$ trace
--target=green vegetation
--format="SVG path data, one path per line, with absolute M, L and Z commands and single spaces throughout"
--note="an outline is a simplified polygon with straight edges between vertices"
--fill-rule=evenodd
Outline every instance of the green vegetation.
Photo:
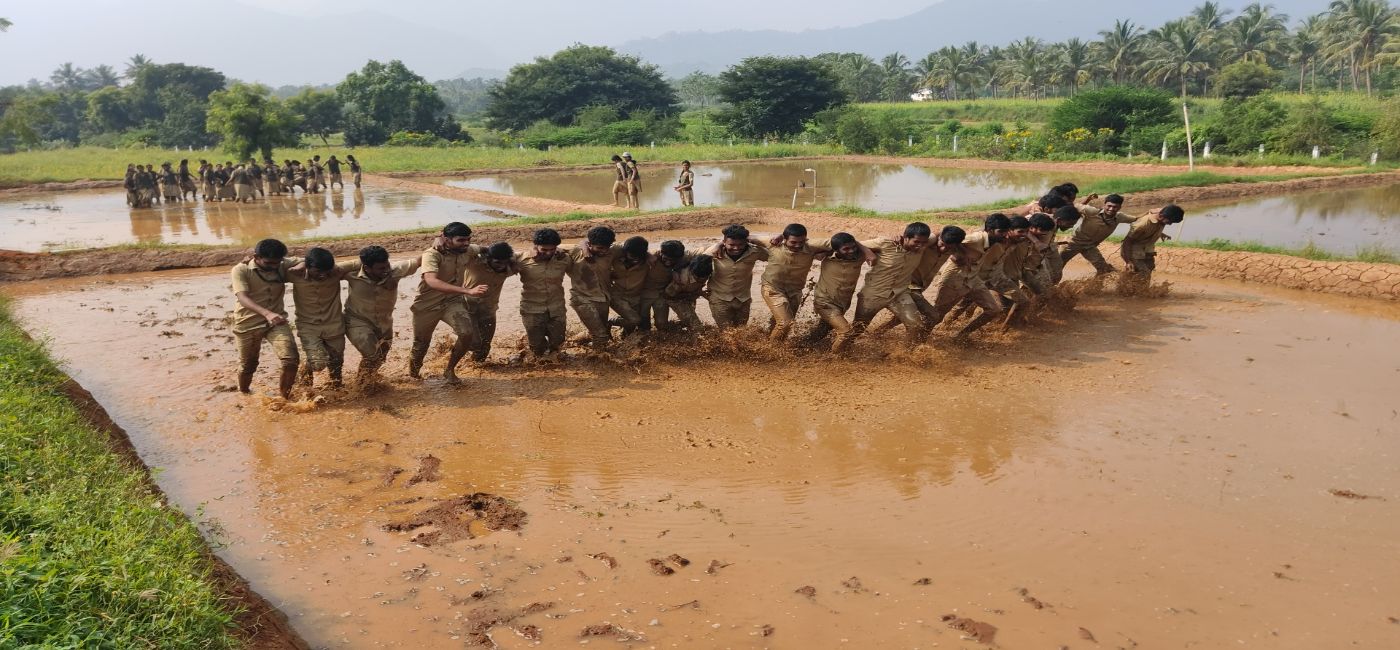
M 605 107 L 613 112 L 613 121 L 633 118 L 643 113 L 669 117 L 676 112 L 677 95 L 655 66 L 643 64 L 637 57 L 619 55 L 611 48 L 579 45 L 564 49 L 547 58 L 541 56 L 532 63 L 515 66 L 503 82 L 490 90 L 491 101 L 485 115 L 490 128 L 506 131 L 519 131 L 543 121 L 559 127 L 576 125 L 581 115 L 590 108 Z
M 256 151 L 262 160 L 270 158 L 274 147 L 296 146 L 297 119 L 282 101 L 272 97 L 269 89 L 264 86 L 235 83 L 226 90 L 216 91 L 210 95 L 207 127 L 210 132 L 222 135 L 223 149 L 239 162 L 250 159 Z
M 466 141 L 470 138 L 462 131 L 461 126 L 449 113 L 436 88 L 397 60 L 385 64 L 371 59 L 360 71 L 351 73 L 337 86 L 336 95 L 344 107 L 344 122 L 342 126 L 347 145 L 376 145 L 384 143 L 397 132 L 426 133 L 445 141 Z
M 728 107 L 717 116 L 717 122 L 727 127 L 731 133 L 746 138 L 790 135 L 803 131 L 804 123 L 819 113 L 847 103 L 848 99 L 836 75 L 829 67 L 818 60 L 794 57 L 752 57 L 720 74 L 719 94 Z
M 1168 247 L 1195 248 L 1222 251 L 1252 252 L 1290 256 L 1322 261 L 1352 261 L 1393 264 L 1400 263 L 1400 258 L 1378 245 L 1362 247 L 1353 255 L 1344 255 L 1330 252 L 1317 247 L 1312 241 L 1300 248 L 1273 246 L 1250 241 L 1238 242 L 1226 239 L 1215 238 L 1204 242 L 1186 241 L 1170 241 L 1158 242 L 1158 246 Z M 1116 237 L 1113 241 L 1121 241 L 1121 237 Z
M 108 449 L 105 434 L 89 426 L 62 391 L 63 377 L 41 345 L 23 336 L 4 303 L 0 306 L 0 647 L 237 647 L 231 614 L 211 581 L 206 546 L 192 525 L 148 487 L 143 472 L 130 467 Z

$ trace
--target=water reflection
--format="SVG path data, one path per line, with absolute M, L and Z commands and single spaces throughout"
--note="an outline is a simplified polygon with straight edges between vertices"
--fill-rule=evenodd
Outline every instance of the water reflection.
M 1354 255 L 1361 250 L 1380 250 L 1400 255 L 1400 218 L 1396 217 L 1394 208 L 1400 200 L 1400 184 L 1379 187 L 1303 193 L 1204 206 L 1193 211 L 1188 206 L 1188 219 L 1182 229 L 1184 241 L 1208 241 L 1214 238 L 1257 242 L 1273 246 L 1302 247 L 1310 244 L 1332 253 Z

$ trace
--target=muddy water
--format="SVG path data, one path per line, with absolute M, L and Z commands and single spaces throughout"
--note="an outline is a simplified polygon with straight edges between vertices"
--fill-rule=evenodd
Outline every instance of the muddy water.
M 450 220 L 476 223 L 507 215 L 496 208 L 398 190 L 368 188 L 293 197 L 276 197 L 248 204 L 199 201 L 158 205 L 149 209 L 132 209 L 125 205 L 123 191 L 102 190 L 33 194 L 0 198 L 0 248 L 30 252 L 106 246 L 131 243 L 156 244 L 249 244 L 268 237 L 288 239 L 433 227 Z
M 1070 180 L 1061 173 L 1002 169 L 965 169 L 821 160 L 695 165 L 695 203 L 701 205 L 760 207 L 791 207 L 795 188 L 799 207 L 828 208 L 845 205 L 883 212 L 954 207 L 1043 194 L 1048 187 Z M 525 196 L 594 203 L 612 203 L 613 172 L 607 169 L 582 172 L 535 173 L 475 178 L 441 179 L 449 185 Z M 681 206 L 678 194 L 674 190 L 680 166 L 644 165 L 640 206 L 648 210 Z M 1093 179 L 1076 174 L 1072 180 L 1081 183 Z
M 1236 203 L 1203 205 L 1192 209 L 1188 206 L 1188 220 L 1183 230 L 1184 240 L 1205 242 L 1213 238 L 1223 238 L 1239 242 L 1252 241 L 1271 245 L 1297 248 L 1310 244 L 1327 251 L 1343 255 L 1354 255 L 1363 250 L 1380 250 L 1400 256 L 1400 218 L 1395 211 L 1400 202 L 1400 184 L 1338 191 L 1313 192 L 1248 200 Z M 1168 230 L 1175 237 L 1177 226 Z
M 1393 469 L 1400 438 L 1392 391 L 1400 368 L 1400 315 L 1395 308 L 1189 281 L 1163 301 L 1087 297 L 1074 315 L 1049 319 L 1033 332 L 903 359 L 877 339 L 863 343 L 852 361 L 811 353 L 784 359 L 751 344 L 714 345 L 689 362 L 617 363 L 579 359 L 557 368 L 486 367 L 470 370 L 464 388 L 403 379 L 404 332 L 396 340 L 387 387 L 366 396 L 333 395 L 318 411 L 273 410 L 268 399 L 218 392 L 232 382 L 233 354 L 220 320 L 230 305 L 223 272 L 183 272 L 10 286 L 20 314 L 124 426 L 179 507 L 204 513 L 204 530 L 226 546 L 220 551 L 316 645 L 341 647 L 472 647 L 474 621 L 503 619 L 492 635 L 501 648 L 528 647 L 536 630 L 545 648 L 573 644 L 585 628 L 607 622 L 645 637 L 648 647 L 983 647 L 940 619 L 951 614 L 994 626 L 999 647 L 1394 647 L 1400 613 L 1400 477 Z M 409 542 L 415 532 L 385 532 L 437 502 L 477 492 L 505 495 L 529 513 L 523 528 L 427 547 Z M 495 357 L 504 359 L 519 337 L 509 283 Z M 430 455 L 441 462 L 438 478 L 410 483 Z M 647 562 L 655 558 L 676 572 L 657 576 Z M 263 370 L 256 387 L 268 391 L 272 376 Z

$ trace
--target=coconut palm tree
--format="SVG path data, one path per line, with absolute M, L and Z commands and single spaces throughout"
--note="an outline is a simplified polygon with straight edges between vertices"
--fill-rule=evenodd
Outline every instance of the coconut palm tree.
M 96 67 L 87 71 L 88 86 L 95 89 L 111 86 L 118 86 L 120 78 L 112 67 L 104 64 Z
M 122 76 L 128 80 L 133 80 L 141 69 L 153 63 L 149 58 L 142 54 L 137 53 L 129 58 L 126 65 Z
M 946 45 L 935 53 L 932 67 L 929 73 L 923 80 L 924 85 L 929 88 L 944 87 L 949 99 L 959 99 L 959 88 L 971 88 L 977 80 L 975 62 L 969 59 L 961 48 Z
M 1323 20 L 1321 16 L 1314 15 L 1306 18 L 1291 36 L 1289 46 L 1290 56 L 1289 61 L 1299 67 L 1299 93 L 1303 94 L 1305 81 L 1307 80 L 1309 71 L 1311 71 L 1313 89 L 1316 90 L 1316 68 L 1322 45 L 1323 33 Z
M 1038 39 L 1028 36 L 1007 46 L 1005 50 L 1006 56 L 1001 66 L 1007 71 L 1008 87 L 1019 94 L 1034 98 L 1044 87 L 1050 75 L 1050 58 L 1042 42 Z
M 1101 38 L 1102 59 L 1114 83 L 1121 84 L 1129 80 L 1141 58 L 1145 40 L 1144 29 L 1128 20 L 1116 20 L 1113 29 L 1098 32 Z
M 65 62 L 53 71 L 50 76 L 50 81 L 57 89 L 65 91 L 79 90 L 83 85 L 84 72 L 81 68 L 77 67 L 71 62 Z
M 891 102 L 905 100 L 911 89 L 910 60 L 900 52 L 895 52 L 884 57 L 881 62 L 884 80 L 883 85 L 883 93 L 886 100 Z
M 1285 26 L 1288 16 L 1273 12 L 1273 5 L 1263 5 L 1257 2 L 1246 6 L 1238 16 L 1225 25 L 1222 31 L 1224 38 L 1224 64 L 1240 61 L 1249 61 L 1268 64 L 1278 61 L 1286 43 L 1287 30 Z
M 1181 97 L 1185 98 L 1187 94 L 1187 84 L 1213 70 L 1214 61 L 1210 46 L 1210 37 L 1201 23 L 1194 19 L 1178 19 L 1167 23 L 1149 33 L 1152 45 L 1142 65 L 1144 76 L 1150 82 L 1165 84 L 1175 82 L 1179 85 Z
M 1223 9 L 1218 2 L 1207 1 L 1191 10 L 1189 18 L 1194 19 L 1207 33 L 1219 30 L 1226 24 L 1226 19 L 1232 11 Z
M 1070 38 L 1066 42 L 1057 44 L 1051 47 L 1052 67 L 1050 78 L 1051 83 L 1064 84 L 1069 87 L 1069 96 L 1074 96 L 1080 86 L 1092 77 L 1093 51 L 1089 44 L 1078 38 Z
M 11 21 L 5 18 L 0 17 L 0 32 L 4 32 L 8 30 L 9 27 L 13 25 Z
M 1377 56 L 1400 29 L 1395 12 L 1385 0 L 1333 0 L 1328 7 L 1338 38 L 1332 49 L 1334 57 L 1339 58 L 1344 54 L 1349 64 L 1355 89 L 1358 74 L 1362 77 L 1368 96 L 1372 94 L 1372 72 L 1377 68 Z

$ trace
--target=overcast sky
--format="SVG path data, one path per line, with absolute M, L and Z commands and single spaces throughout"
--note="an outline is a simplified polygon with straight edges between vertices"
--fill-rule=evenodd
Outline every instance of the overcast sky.
M 707 0 L 703 2 L 636 0 L 625 2 L 593 0 L 402 0 L 223 0 L 208 2 L 129 0 L 41 0 L 28 2 L 0 2 L 0 15 L 15 23 L 0 39 L 0 85 L 23 83 L 32 77 L 46 80 L 52 69 L 69 60 L 84 68 L 106 63 L 118 68 L 131 55 L 140 52 L 159 62 L 186 62 L 211 66 L 243 79 L 280 84 L 333 82 L 371 57 L 401 58 L 430 78 L 446 77 L 470 68 L 504 68 L 576 42 L 611 45 L 674 31 L 749 29 L 799 30 L 853 25 L 910 14 L 939 0 Z M 285 63 L 269 64 L 266 53 L 279 51 Z M 259 61 L 258 66 L 239 66 L 239 61 Z

